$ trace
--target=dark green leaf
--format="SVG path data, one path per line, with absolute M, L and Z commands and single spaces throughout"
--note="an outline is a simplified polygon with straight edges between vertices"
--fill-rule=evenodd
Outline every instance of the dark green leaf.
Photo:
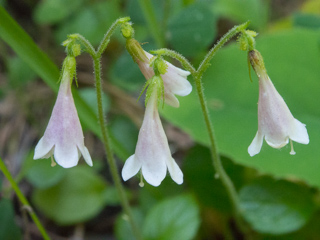
M 125 152 L 128 156 L 126 157 L 128 157 L 133 154 L 134 154 L 137 141 L 137 137 L 139 132 L 137 128 L 129 119 L 125 117 L 120 116 L 113 119 L 110 123 L 110 131 L 112 135 L 120 145 L 124 147 Z
M 36 22 L 42 24 L 51 24 L 56 23 L 61 21 L 74 12 L 84 3 L 84 0 L 42 0 L 37 6 L 34 11 L 34 17 Z
M 35 162 L 32 167 L 29 168 L 27 172 L 26 176 L 29 182 L 31 183 L 37 188 L 45 189 L 55 185 L 60 181 L 61 181 L 67 172 L 67 170 L 57 165 L 55 167 L 51 167 L 51 161 L 42 159 L 40 160 L 34 161 L 36 160 L 30 160 Z
M 210 152 L 208 148 L 198 145 L 191 149 L 183 163 L 183 170 L 186 184 L 188 184 L 196 194 L 200 202 L 206 205 L 225 212 L 231 212 L 232 208 L 225 188 L 216 174 L 215 170 L 214 170 Z M 221 157 L 221 160 L 227 173 L 232 179 L 234 183 L 238 186 L 241 184 L 243 171 L 242 167 L 238 166 L 234 164 L 228 159 L 224 157 Z
M 214 16 L 211 11 L 207 9 L 204 5 L 200 4 L 194 4 L 184 9 L 176 15 L 169 19 L 167 37 L 168 35 L 168 40 L 174 49 L 186 56 L 194 56 L 202 50 L 206 49 L 213 41 L 216 35 L 216 20 Z
M 310 219 L 315 210 L 315 206 L 312 199 L 313 196 L 308 188 L 287 181 L 281 180 L 280 181 L 265 177 L 266 178 L 261 178 L 250 184 L 242 188 L 239 194 L 240 204 L 243 215 L 256 231 L 264 233 L 277 234 L 283 234 L 298 230 Z
M 315 29 L 319 29 L 320 27 L 320 16 L 315 14 L 307 14 L 301 13 L 297 13 L 293 15 L 293 25 L 299 27 L 311 28 Z
M 93 217 L 100 212 L 106 203 L 106 199 L 104 195 L 106 186 L 106 182 L 97 175 L 95 173 L 89 166 L 78 166 L 77 167 L 69 169 L 64 178 L 56 185 L 50 188 L 42 190 L 36 189 L 32 197 L 33 201 L 37 207 L 41 210 L 50 218 L 62 225 L 68 225 L 85 221 Z
M 126 50 L 116 61 L 111 73 L 112 75 L 111 81 L 116 85 L 121 87 L 127 90 L 133 91 L 142 90 L 142 87 L 146 81 L 146 80 L 139 69 L 138 65 L 133 62 L 132 57 L 128 53 Z
M 121 15 L 120 13 L 119 4 L 115 1 L 97 1 L 88 6 L 77 13 L 75 17 L 61 25 L 56 33 L 56 38 L 58 42 L 64 41 L 67 37 L 67 35 L 74 33 L 78 33 L 82 35 L 90 41 L 94 45 L 99 44 L 105 33 L 114 21 Z
M 126 215 L 124 214 L 120 214 L 117 219 L 116 221 L 115 228 L 115 233 L 118 240 L 136 240 L 136 239 L 131 228 Z M 143 215 L 140 209 L 132 208 L 133 217 L 136 225 L 139 228 L 141 228 L 143 221 Z
M 199 210 L 197 204 L 191 196 L 185 195 L 184 196 L 180 196 L 170 199 L 165 200 L 157 204 L 149 211 L 144 223 L 143 228 L 143 232 L 145 239 L 152 240 L 172 240 L 181 239 L 186 240 L 193 239 L 197 232 L 200 222 Z
M 13 206 L 10 200 L 3 198 L 0 201 L 0 239 L 7 240 L 18 240 L 22 238 L 20 229 L 19 228 L 15 222 L 14 218 L 15 216 Z

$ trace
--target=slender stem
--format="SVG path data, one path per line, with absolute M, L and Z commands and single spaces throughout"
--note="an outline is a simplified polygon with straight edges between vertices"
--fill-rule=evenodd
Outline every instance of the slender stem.
M 209 114 L 207 103 L 205 100 L 204 91 L 203 85 L 201 80 L 204 72 L 207 68 L 209 66 L 209 62 L 218 50 L 231 38 L 243 30 L 248 26 L 249 22 L 233 27 L 228 33 L 224 35 L 216 45 L 211 49 L 202 62 L 199 67 L 197 71 L 193 74 L 196 84 L 197 91 L 199 99 L 205 122 L 209 136 L 210 142 L 210 149 L 212 157 L 213 165 L 221 180 L 226 189 L 233 206 L 235 214 L 235 218 L 241 230 L 246 233 L 247 231 L 247 225 L 244 221 L 241 216 L 241 208 L 240 210 L 238 195 L 235 188 L 233 183 L 225 171 L 222 164 L 219 154 L 213 127 Z
M 96 54 L 96 52 L 94 48 L 91 44 L 86 38 L 79 34 L 74 34 L 74 35 L 80 43 L 84 45 L 86 49 L 86 50 L 91 56 L 95 56 Z
M 199 75 L 200 74 L 202 76 L 204 72 L 207 68 L 209 65 L 209 63 L 212 58 L 215 54 L 227 41 L 233 37 L 238 33 L 245 29 L 246 29 L 249 24 L 249 22 L 247 22 L 245 23 L 234 27 L 225 34 L 219 41 L 208 53 L 200 65 L 197 71 Z
M 212 123 L 210 118 L 209 113 L 205 99 L 203 85 L 201 79 L 201 75 L 196 74 L 192 76 L 194 77 L 196 83 L 196 87 L 203 115 L 208 133 L 210 141 L 210 148 L 213 164 L 214 167 L 222 182 L 226 189 L 234 209 L 237 219 L 241 218 L 238 196 L 234 186 L 231 180 L 225 171 L 222 164 L 220 157 L 218 153 L 216 140 Z
M 99 55 L 100 57 L 105 50 L 110 40 L 111 36 L 114 32 L 117 27 L 122 24 L 129 21 L 130 19 L 130 17 L 123 17 L 125 18 L 120 18 L 115 21 L 108 30 L 106 34 L 104 36 L 98 48 L 97 53 L 98 57 Z
M 192 75 L 196 74 L 196 71 L 192 64 L 183 56 L 180 54 L 172 50 L 164 48 L 153 51 L 151 51 L 151 53 L 158 54 L 162 55 L 169 56 L 178 60 L 186 70 L 188 70 Z
M 156 18 L 156 13 L 152 4 L 151 0 L 140 0 L 138 1 L 143 12 L 143 13 L 148 25 L 148 27 L 158 47 L 164 47 L 164 43 L 165 44 L 163 36 L 162 31 L 160 31 L 161 28 Z
M 101 127 L 101 131 L 104 145 L 107 157 L 107 160 L 110 167 L 111 174 L 118 192 L 124 210 L 127 215 L 136 239 L 142 239 L 140 232 L 135 223 L 132 212 L 130 208 L 128 200 L 121 182 L 113 152 L 111 145 L 111 142 L 105 120 L 104 119 L 102 101 L 102 97 L 101 74 L 101 65 L 100 60 L 97 56 L 94 60 L 94 68 L 96 88 L 97 98 L 99 123 Z
M 31 206 L 28 201 L 19 188 L 17 184 L 1 158 L 0 159 L 0 168 L 2 172 L 3 172 L 5 176 L 11 184 L 17 196 L 23 205 L 24 208 L 27 209 L 30 216 L 36 225 L 42 236 L 45 240 L 50 240 L 50 238 L 41 223 L 36 214 L 33 210 Z
M 127 216 L 133 232 L 137 240 L 142 240 L 142 236 L 134 220 L 132 212 L 119 175 L 114 156 L 113 150 L 111 146 L 111 140 L 110 135 L 108 131 L 107 124 L 105 120 L 103 112 L 102 95 L 101 67 L 101 61 L 100 63 L 101 56 L 108 44 L 112 35 L 118 26 L 130 20 L 129 17 L 120 18 L 114 22 L 105 35 L 99 46 L 96 52 L 89 41 L 79 34 L 76 39 L 83 44 L 90 55 L 93 59 L 95 80 L 96 92 L 97 96 L 98 114 L 98 118 L 101 129 L 102 139 L 107 157 L 107 160 L 110 167 L 110 171 L 121 202 L 123 209 Z

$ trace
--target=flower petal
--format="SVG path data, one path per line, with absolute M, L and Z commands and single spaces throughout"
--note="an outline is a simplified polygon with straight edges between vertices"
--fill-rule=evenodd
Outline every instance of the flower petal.
M 137 174 L 141 167 L 141 162 L 137 159 L 135 158 L 135 154 L 133 154 L 127 159 L 122 170 L 122 177 L 124 181 L 126 181 L 132 177 Z
M 48 155 L 54 146 L 54 144 L 50 142 L 47 141 L 42 137 L 39 141 L 35 148 L 34 156 L 33 159 L 47 158 L 52 154 Z
M 261 149 L 263 142 L 263 135 L 258 131 L 255 136 L 252 142 L 248 148 L 248 152 L 251 157 L 259 153 Z
M 148 161 L 144 161 L 143 165 L 142 166 L 142 173 L 145 180 L 150 184 L 154 186 L 159 186 L 164 178 L 165 178 L 167 169 L 166 164 L 164 159 L 151 159 Z
M 306 127 L 304 126 L 307 126 L 296 119 L 294 119 L 294 123 L 292 129 L 290 133 L 290 139 L 296 142 L 304 144 L 308 144 L 309 142 L 309 138 Z
M 172 179 L 178 184 L 182 184 L 183 182 L 183 174 L 181 170 L 173 158 L 172 157 L 168 159 L 167 159 L 166 163 L 168 167 L 168 170 Z
M 168 66 L 167 72 L 163 75 L 163 79 L 165 87 L 166 90 L 174 93 L 180 96 L 185 96 L 191 93 L 192 89 L 192 84 L 191 86 L 190 82 L 185 78 L 191 73 L 178 68 L 167 62 L 166 62 Z M 179 74 L 183 72 L 183 75 Z
M 85 146 L 81 146 L 81 147 L 78 146 L 79 149 L 84 159 L 89 166 L 93 166 L 93 164 L 90 154 L 88 150 Z
M 266 134 L 265 139 L 268 145 L 274 148 L 281 148 L 289 143 L 289 137 L 286 137 L 280 141 L 275 141 L 275 139 L 272 139 L 268 137 L 268 134 L 267 136 Z
M 178 108 L 180 104 L 179 103 L 178 99 L 174 96 L 174 94 L 166 92 L 165 95 L 165 103 L 173 107 Z
M 57 144 L 55 147 L 54 153 L 55 161 L 61 166 L 65 168 L 69 168 L 77 165 L 79 158 L 79 154 L 76 145 L 72 144 L 65 144 L 63 145 Z

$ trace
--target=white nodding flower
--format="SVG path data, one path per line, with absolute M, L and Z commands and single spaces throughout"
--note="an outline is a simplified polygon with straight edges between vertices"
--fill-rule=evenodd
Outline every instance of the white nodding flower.
M 190 72 L 181 69 L 177 67 L 166 61 L 167 68 L 167 72 L 161 76 L 163 80 L 164 86 L 165 103 L 174 107 L 179 107 L 179 102 L 175 95 L 184 96 L 190 94 L 192 90 L 192 86 L 188 80 L 187 81 L 187 76 L 190 75 Z M 155 75 L 153 68 L 150 65 L 150 60 L 155 56 L 145 51 L 144 53 L 148 59 L 144 61 L 137 58 L 136 60 L 141 71 L 145 78 L 148 80 Z
M 172 179 L 178 184 L 183 184 L 183 174 L 173 158 L 172 158 L 169 147 L 167 138 L 163 129 L 158 112 L 158 98 L 160 94 L 157 86 L 151 86 L 152 90 L 147 104 L 144 119 L 140 130 L 136 147 L 135 154 L 129 157 L 126 161 L 122 170 L 122 178 L 126 181 L 138 173 L 140 169 L 145 180 L 150 184 L 154 186 L 159 186 L 162 181 L 165 177 L 168 169 Z
M 257 50 L 252 50 L 249 54 L 250 61 L 259 78 L 259 90 L 258 113 L 258 131 L 248 149 L 248 153 L 253 156 L 259 153 L 263 143 L 263 138 L 272 148 L 280 148 L 286 145 L 290 139 L 291 146 L 291 150 L 290 154 L 295 154 L 293 148 L 292 141 L 304 144 L 309 144 L 309 137 L 305 125 L 293 117 L 285 102 L 275 88 L 265 70 L 262 57 Z
M 61 82 L 56 102 L 53 109 L 48 125 L 43 136 L 38 143 L 35 149 L 34 155 L 34 159 L 47 158 L 54 156 L 55 161 L 64 168 L 68 168 L 76 166 L 82 154 L 88 165 L 92 166 L 92 162 L 90 154 L 84 144 L 84 138 L 81 126 L 71 91 L 71 85 L 75 70 L 75 61 L 74 57 L 67 57 L 64 64 Z

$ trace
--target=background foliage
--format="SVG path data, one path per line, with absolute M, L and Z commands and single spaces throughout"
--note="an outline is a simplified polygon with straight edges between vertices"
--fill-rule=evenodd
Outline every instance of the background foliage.
M 127 194 L 134 209 L 134 216 L 146 239 L 320 239 L 319 224 L 320 151 L 318 147 L 320 140 L 319 82 L 320 0 L 292 1 L 270 0 L 179 0 L 151 1 L 157 25 L 156 34 L 151 31 L 140 1 L 130 0 L 96 0 L 49 0 L 9 1 L 1 0 L 0 12 L 0 153 L 25 194 L 30 200 L 52 239 L 71 239 L 79 236 L 83 239 L 133 239 L 126 217 L 122 212 L 107 166 L 97 123 L 91 59 L 84 52 L 77 60 L 79 88 L 74 89 L 74 98 L 85 133 L 85 142 L 94 160 L 93 168 L 89 167 L 80 159 L 81 165 L 71 169 L 64 169 L 58 166 L 50 168 L 50 160 L 32 160 L 34 146 L 43 134 L 55 100 L 58 86 L 59 69 L 65 56 L 61 43 L 70 33 L 81 33 L 96 46 L 112 23 L 119 17 L 130 16 L 135 28 L 135 37 L 147 51 L 159 47 L 169 47 L 183 54 L 196 66 L 216 41 L 234 25 L 250 20 L 250 28 L 258 32 L 257 49 L 262 53 L 270 77 L 295 117 L 307 125 L 310 141 L 309 145 L 294 144 L 297 155 L 289 156 L 289 145 L 277 151 L 264 143 L 261 153 L 253 158 L 248 155 L 247 149 L 257 130 L 258 81 L 254 75 L 252 84 L 249 79 L 246 54 L 240 51 L 235 43 L 230 43 L 215 56 L 203 79 L 209 108 L 213 121 L 224 166 L 237 188 L 244 217 L 253 229 L 249 235 L 243 235 L 235 226 L 231 207 L 226 192 L 212 166 L 208 146 L 208 139 L 195 91 L 187 97 L 179 98 L 180 108 L 176 109 L 166 105 L 161 112 L 173 155 L 184 172 L 184 185 L 177 185 L 168 177 L 157 189 L 147 184 L 142 189 L 138 185 L 138 177 L 125 183 Z M 112 39 L 102 60 L 105 96 L 104 103 L 120 170 L 124 160 L 134 152 L 138 132 L 143 116 L 143 103 L 136 100 L 145 80 L 125 49 L 121 35 L 118 31 Z M 0 239 L 40 238 L 32 222 L 28 221 L 8 182 L 0 175 Z

